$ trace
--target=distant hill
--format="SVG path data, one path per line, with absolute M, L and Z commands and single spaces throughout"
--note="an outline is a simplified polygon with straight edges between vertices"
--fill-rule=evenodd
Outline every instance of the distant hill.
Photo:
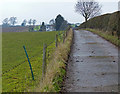
M 89 22 L 85 22 L 81 24 L 78 28 L 78 29 L 82 28 L 86 28 L 99 29 L 105 31 L 113 32 L 114 31 L 118 31 L 116 32 L 120 33 L 120 11 L 118 11 L 110 14 L 106 14 L 92 18 L 89 20 L 87 21 Z
M 11 26 L 7 27 L 1 26 L 3 27 L 0 26 L 1 29 L 2 27 L 2 32 L 29 32 L 29 26 Z M 32 29 L 34 26 L 31 26 Z
M 28 32 L 29 31 L 29 27 L 25 26 L 26 27 L 16 26 L 14 27 L 2 27 L 2 32 Z

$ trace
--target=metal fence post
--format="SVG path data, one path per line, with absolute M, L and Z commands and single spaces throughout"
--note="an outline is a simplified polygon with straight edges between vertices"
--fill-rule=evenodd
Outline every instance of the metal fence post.
M 43 49 L 43 59 L 42 72 L 42 80 L 44 78 L 46 71 L 46 48 L 47 48 L 46 44 L 44 44 Z
M 57 48 L 58 44 L 58 35 L 56 33 L 55 40 L 55 45 Z
M 34 79 L 34 75 L 32 69 L 32 67 L 30 62 L 29 57 L 26 50 L 25 46 L 23 46 L 24 50 L 25 50 L 26 56 L 28 60 L 31 72 L 32 76 L 33 81 Z
M 67 36 L 67 30 L 66 32 L 66 38 Z
M 64 44 L 65 37 L 65 33 L 63 33 L 63 42 Z

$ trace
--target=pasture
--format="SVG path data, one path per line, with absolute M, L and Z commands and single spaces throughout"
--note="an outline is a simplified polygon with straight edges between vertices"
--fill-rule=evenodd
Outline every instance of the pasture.
M 43 46 L 44 43 L 49 44 L 52 42 L 53 42 L 47 49 L 48 55 L 47 53 L 48 58 L 49 56 L 55 48 L 55 36 L 57 32 L 55 31 L 51 32 L 3 32 L 2 35 L 2 88 L 3 92 L 17 92 L 30 91 L 35 88 L 33 87 L 36 86 L 40 81 L 42 72 L 42 68 Z M 31 64 L 33 69 L 33 73 L 35 78 L 35 81 L 32 80 L 30 68 L 28 63 L 27 60 L 23 47 L 24 44 L 25 46 L 30 59 Z M 48 59 L 47 61 L 49 61 Z

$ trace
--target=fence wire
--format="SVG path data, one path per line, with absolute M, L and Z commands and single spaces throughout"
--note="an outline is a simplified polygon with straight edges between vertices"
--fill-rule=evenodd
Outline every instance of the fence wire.
M 2 75 L 9 72 L 14 69 L 21 65 L 27 61 L 27 59 L 14 66 L 10 69 L 6 71 L 2 72 Z M 42 48 L 40 51 L 33 56 L 29 57 L 29 59 L 33 59 L 32 58 L 37 56 L 44 51 L 43 50 Z M 55 40 L 51 42 L 47 45 L 47 48 L 52 44 L 56 41 Z M 60 37 L 61 37 L 61 35 L 65 33 L 66 32 L 59 33 L 59 31 L 57 35 Z M 47 54 L 48 58 L 47 59 L 51 58 L 49 56 L 50 52 L 49 54 L 50 50 L 49 48 L 48 55 Z M 53 50 L 54 50 L 54 48 L 50 48 Z M 60 39 L 61 42 L 61 38 Z
M 10 69 L 6 71 L 2 72 L 2 75 L 9 72 L 14 69 L 21 65 L 27 61 L 27 59 L 14 66 Z M 40 50 L 40 51 L 33 56 L 29 57 L 29 59 L 31 59 L 37 56 L 41 53 L 42 55 L 43 49 Z M 46 46 L 48 47 L 53 43 L 55 42 L 53 41 L 51 42 Z

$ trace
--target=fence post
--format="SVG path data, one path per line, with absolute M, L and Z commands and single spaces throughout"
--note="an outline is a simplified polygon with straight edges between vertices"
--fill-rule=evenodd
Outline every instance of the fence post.
M 64 44 L 65 37 L 65 33 L 63 33 L 63 42 Z
M 55 40 L 55 45 L 57 48 L 58 42 L 58 35 L 56 33 Z
M 29 57 L 26 50 L 25 46 L 23 46 L 24 50 L 25 50 L 26 56 L 28 60 L 31 72 L 32 76 L 33 81 L 34 79 L 34 75 L 32 69 L 32 67 L 30 62 Z
M 67 36 L 67 30 L 66 32 L 66 38 Z
M 58 35 L 60 36 L 60 43 L 62 40 L 62 36 L 61 35 L 63 34 Z
M 46 44 L 44 44 L 43 49 L 43 58 L 42 71 L 42 80 L 44 78 L 46 71 L 46 48 L 47 48 Z

